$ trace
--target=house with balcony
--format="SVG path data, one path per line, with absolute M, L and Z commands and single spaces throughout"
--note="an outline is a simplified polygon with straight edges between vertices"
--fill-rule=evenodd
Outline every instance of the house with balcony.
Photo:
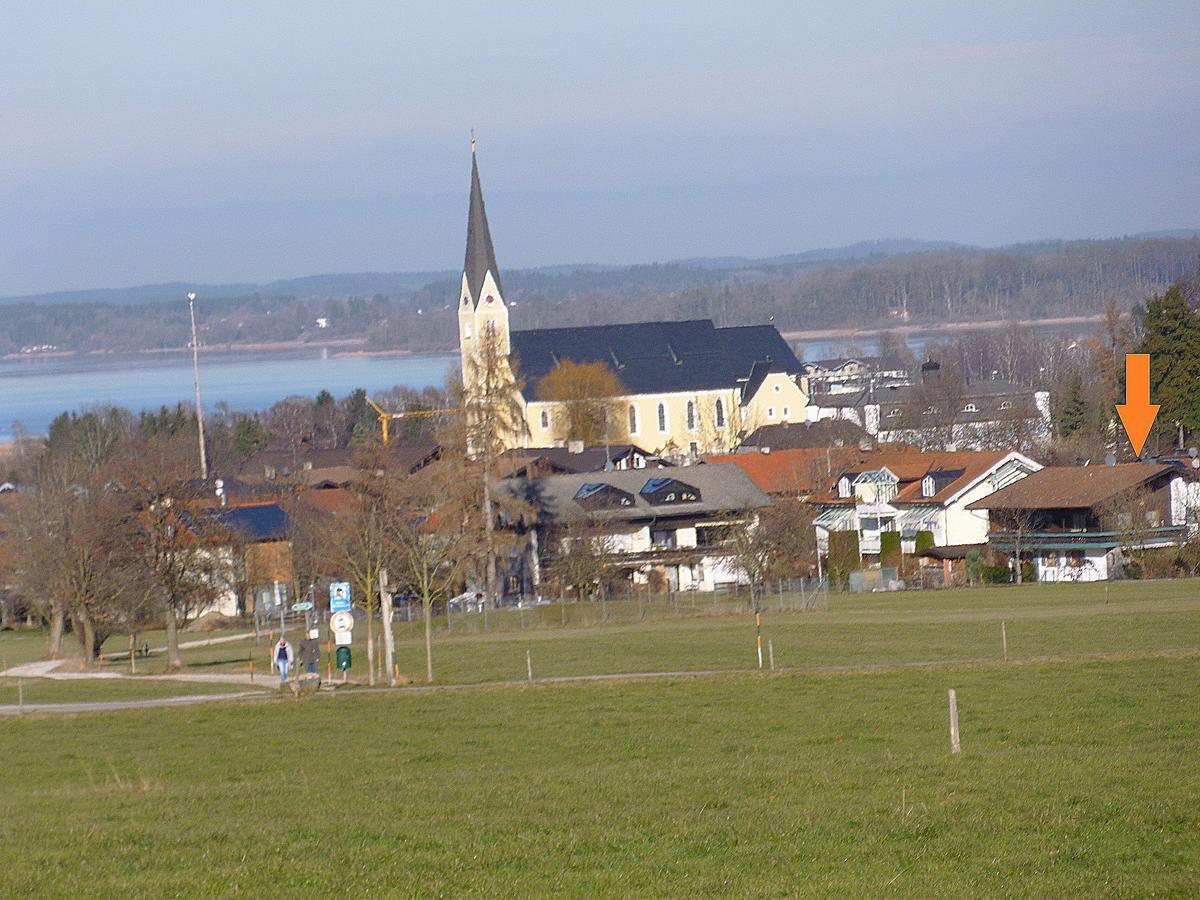
M 1034 563 L 1037 580 L 1052 582 L 1098 581 L 1119 577 L 1140 552 L 1178 545 L 1196 533 L 1200 496 L 1195 470 L 1185 464 L 1128 464 L 1047 467 L 970 504 L 969 511 L 989 514 L 992 523 L 986 540 L 994 550 L 1007 554 L 1014 568 L 1018 561 Z
M 970 508 L 976 502 L 1042 468 L 1040 464 L 1021 453 L 998 451 L 940 451 L 885 450 L 863 453 L 857 462 L 837 471 L 824 490 L 808 498 L 814 508 L 818 550 L 824 557 L 828 552 L 830 533 L 849 531 L 856 532 L 860 559 L 864 565 L 878 564 L 884 536 L 888 532 L 899 532 L 903 553 L 915 553 L 918 532 L 929 532 L 933 546 L 984 545 L 991 525 L 986 511 Z
M 688 467 L 563 474 L 534 479 L 505 479 L 497 489 L 530 511 L 522 521 L 508 524 L 525 535 L 520 549 L 507 563 L 505 595 L 539 596 L 543 580 L 572 548 L 573 542 L 589 541 L 595 553 L 602 555 L 607 575 L 614 582 L 657 585 L 674 590 L 708 591 L 747 581 L 736 561 L 729 540 L 731 528 L 756 527 L 759 512 L 773 501 L 737 466 L 694 466 Z

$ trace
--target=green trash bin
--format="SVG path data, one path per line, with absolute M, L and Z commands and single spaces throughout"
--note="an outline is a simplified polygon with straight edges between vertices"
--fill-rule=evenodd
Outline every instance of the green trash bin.
M 336 666 L 339 671 L 350 670 L 352 663 L 351 646 L 340 646 L 336 648 Z

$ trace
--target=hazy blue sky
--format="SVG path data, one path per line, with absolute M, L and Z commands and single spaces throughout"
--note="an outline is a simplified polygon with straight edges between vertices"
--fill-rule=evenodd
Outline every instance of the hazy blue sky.
M 56 3 L 0 4 L 0 295 L 171 280 L 258 281 L 321 272 L 461 267 L 469 168 L 468 129 L 479 131 L 480 164 L 501 267 L 585 261 L 626 262 L 725 254 L 768 255 L 880 237 L 909 236 L 990 244 L 1050 236 L 1101 236 L 1200 224 L 1200 2 L 777 3 L 580 3 Z

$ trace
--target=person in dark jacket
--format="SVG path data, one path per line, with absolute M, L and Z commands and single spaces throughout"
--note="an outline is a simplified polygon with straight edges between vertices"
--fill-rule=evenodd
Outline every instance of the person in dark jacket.
M 317 637 L 318 632 L 314 629 L 309 631 L 301 643 L 299 657 L 300 661 L 304 668 L 305 673 L 314 674 L 319 674 L 319 643 Z

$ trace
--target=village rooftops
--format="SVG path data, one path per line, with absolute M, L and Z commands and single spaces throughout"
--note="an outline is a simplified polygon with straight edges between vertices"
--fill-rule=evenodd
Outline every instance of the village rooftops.
M 603 471 L 607 468 L 634 468 L 634 458 L 642 462 L 641 468 L 665 465 L 660 458 L 633 444 L 589 445 L 579 449 L 568 447 L 516 448 L 503 453 L 500 469 L 507 477 L 534 477 L 538 475 L 583 473 Z
M 867 454 L 855 447 L 815 448 L 774 450 L 768 453 L 739 453 L 707 456 L 704 460 L 705 464 L 718 465 L 734 465 L 746 472 L 759 487 L 769 493 L 803 496 L 822 490 L 844 467 L 860 463 Z
M 538 383 L 558 364 L 566 359 L 578 363 L 601 362 L 614 371 L 627 393 L 635 395 L 721 389 L 744 385 L 771 372 L 798 374 L 802 366 L 786 341 L 772 325 L 716 328 L 710 320 L 691 320 L 675 322 L 655 322 L 511 331 L 512 351 L 518 362 L 519 374 L 526 382 L 525 396 L 536 397 Z
M 765 448 L 772 450 L 838 447 L 857 444 L 861 439 L 869 439 L 867 432 L 859 425 L 844 419 L 823 419 L 817 422 L 783 423 L 760 426 L 741 441 L 740 449 Z
M 1180 467 L 1163 464 L 1127 463 L 1113 466 L 1102 465 L 1046 467 L 968 506 L 972 510 L 1024 510 L 1089 509 L 1124 494 L 1137 490 L 1167 473 L 1183 473 Z
M 511 497 L 531 504 L 540 520 L 562 523 L 600 521 L 648 521 L 682 517 L 703 517 L 764 508 L 772 505 L 770 498 L 739 468 L 732 466 L 701 466 L 588 473 L 550 476 L 538 479 L 512 479 L 502 482 L 499 489 Z

